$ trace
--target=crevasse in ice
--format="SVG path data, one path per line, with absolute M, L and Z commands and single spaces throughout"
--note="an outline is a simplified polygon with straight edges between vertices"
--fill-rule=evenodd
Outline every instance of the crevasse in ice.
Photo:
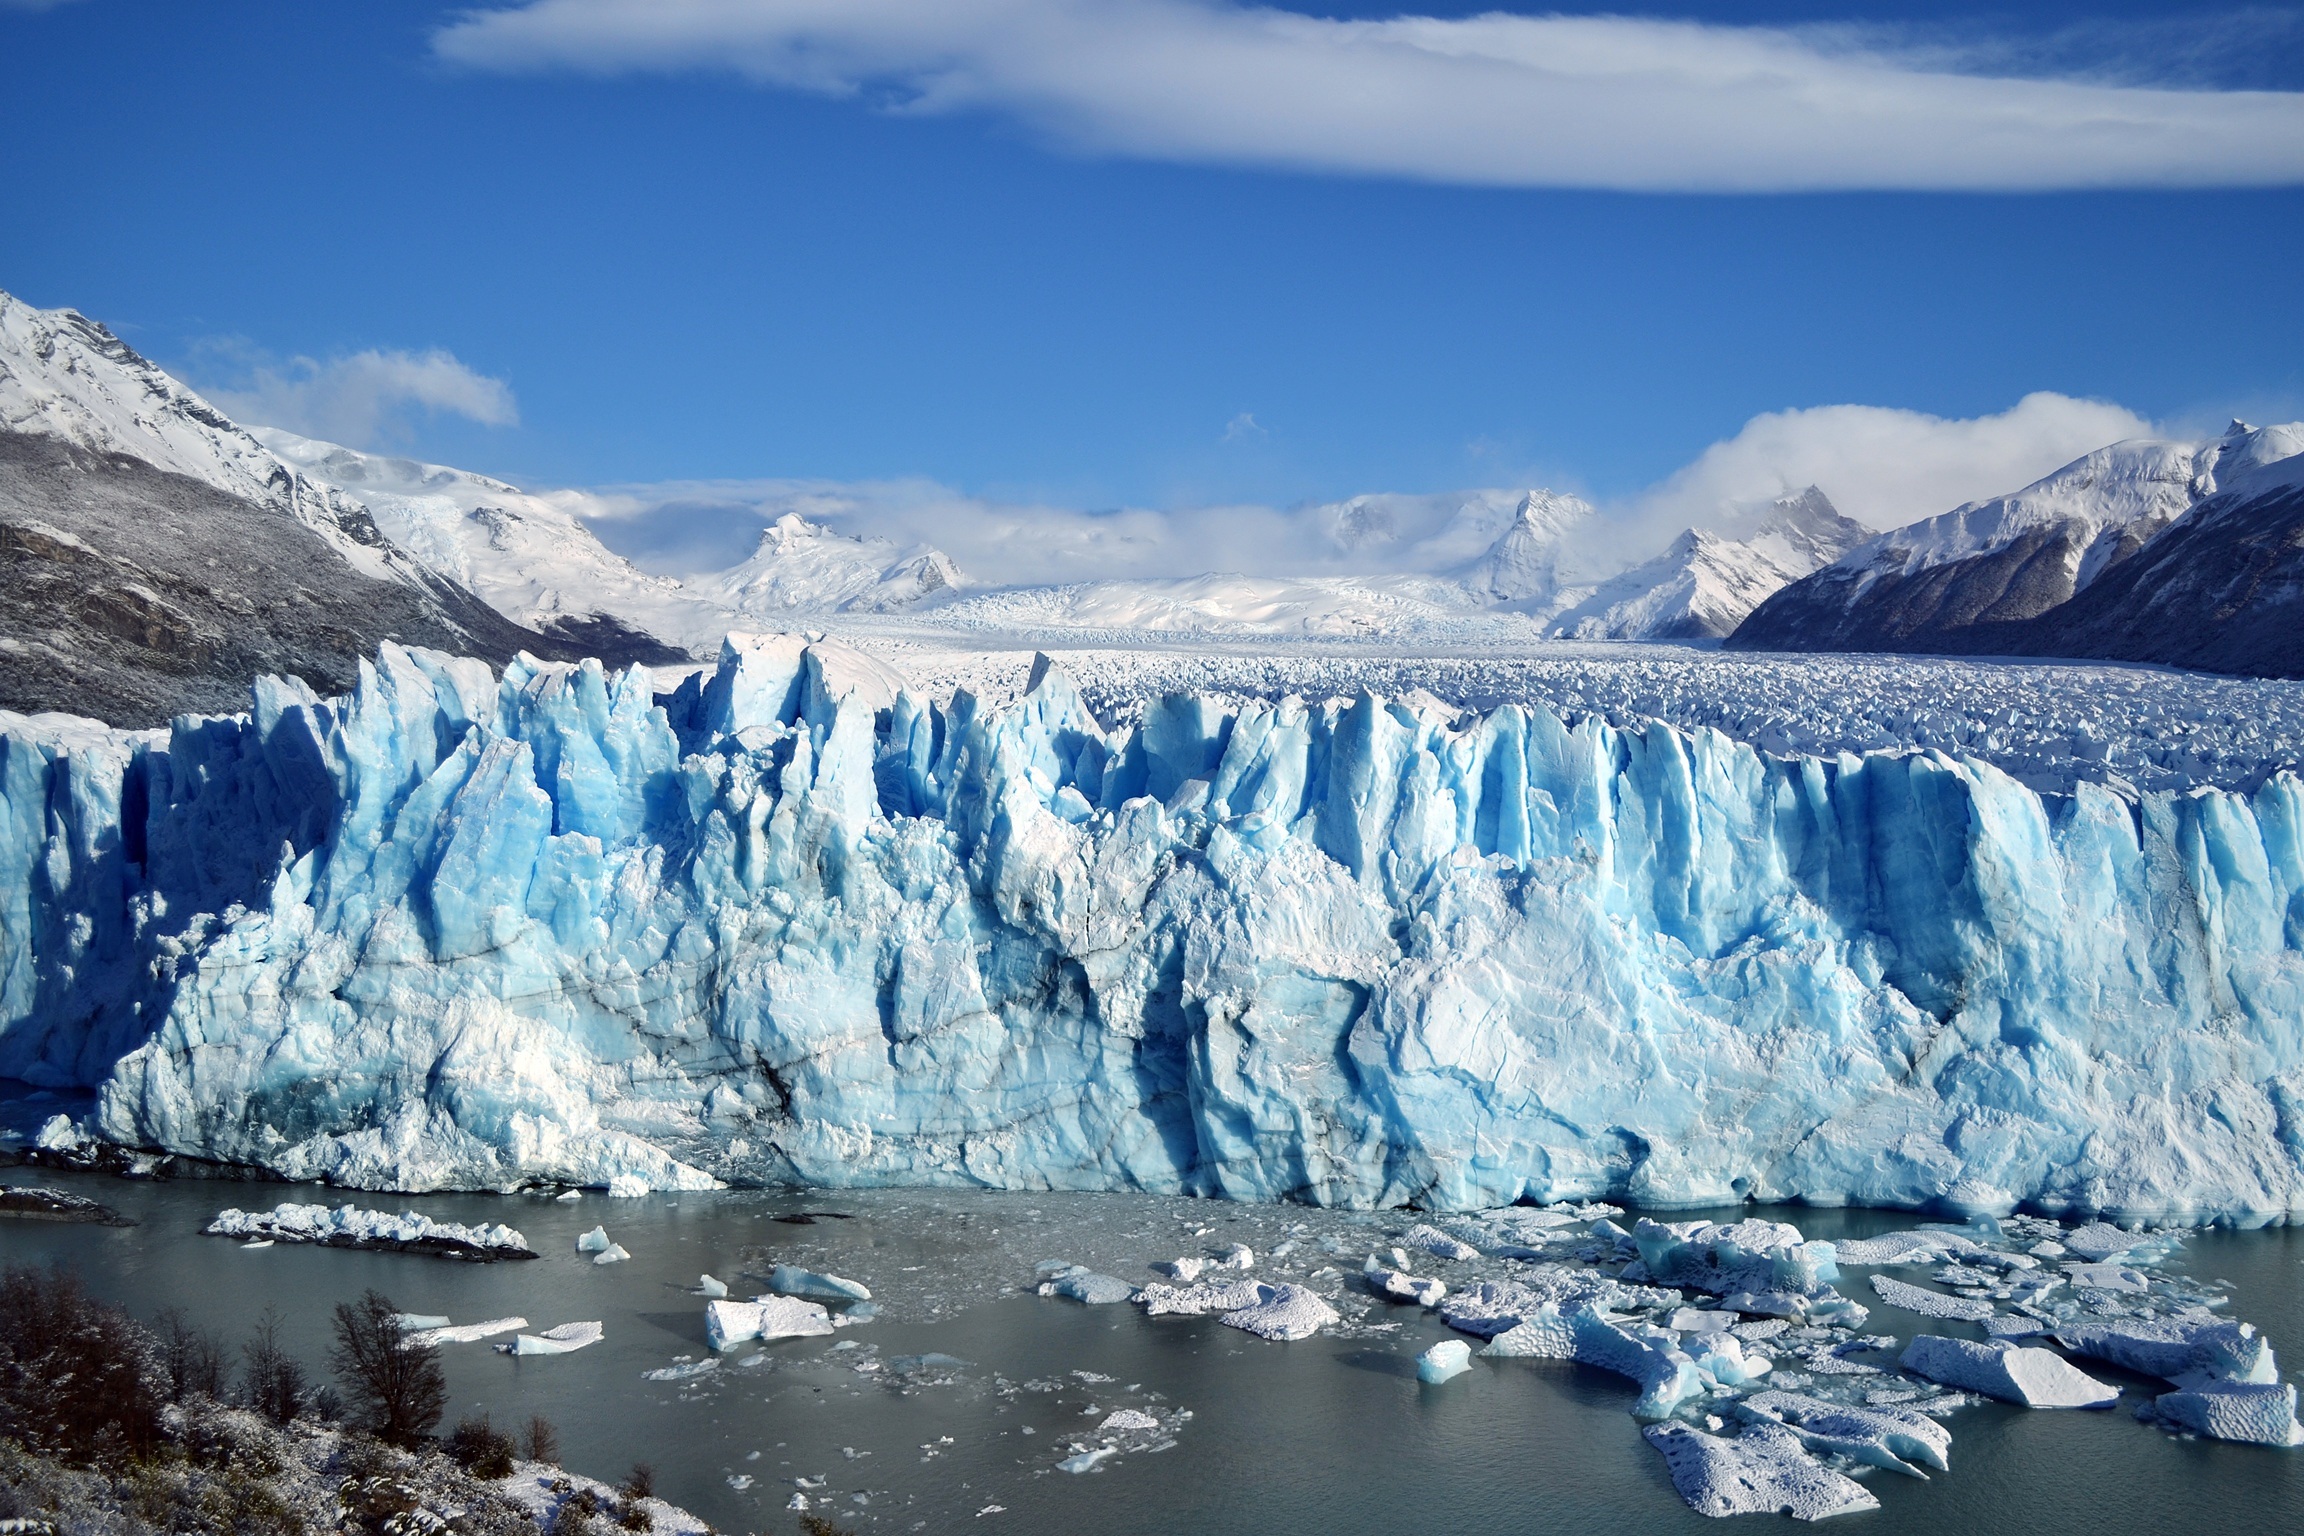
M 1774 759 L 1705 730 L 1621 729 L 1513 705 L 1459 718 L 1374 697 L 1242 707 L 1172 696 L 1128 730 L 1105 731 L 1053 668 L 1011 709 L 875 691 L 836 650 L 785 637 L 733 637 L 714 674 L 659 698 L 644 670 L 481 665 L 388 646 L 343 699 L 266 679 L 248 716 L 182 720 L 166 736 L 0 734 L 0 1075 L 99 1088 L 95 1129 L 111 1139 L 372 1188 L 749 1181 L 1138 1189 L 1442 1208 L 1608 1195 L 1659 1204 L 1771 1199 L 2266 1216 L 2304 1210 L 2304 783 L 2280 774 L 2254 793 L 2039 796 L 1988 766 L 1933 753 Z

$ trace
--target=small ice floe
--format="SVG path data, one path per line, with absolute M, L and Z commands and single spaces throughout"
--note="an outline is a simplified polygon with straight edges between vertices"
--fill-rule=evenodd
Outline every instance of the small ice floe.
M 869 1301 L 872 1293 L 861 1283 L 830 1274 L 820 1273 L 796 1266 L 779 1264 L 773 1267 L 766 1282 L 771 1290 L 785 1295 L 836 1301 Z
M 1463 1242 L 1428 1224 L 1417 1224 L 1401 1235 L 1399 1241 L 1404 1246 L 1417 1249 L 1443 1259 L 1460 1262 L 1468 1262 L 1479 1258 L 1479 1251 L 1471 1245 Z
M 2064 1265 L 2065 1276 L 2076 1289 L 2090 1289 L 2116 1293 L 2140 1294 L 2149 1290 L 2150 1282 L 2147 1276 L 2138 1270 L 2115 1262 L 2074 1263 Z
M 1931 1381 L 2033 1408 L 2103 1408 L 2113 1405 L 2121 1390 L 2086 1375 L 2049 1350 L 1997 1341 L 1981 1343 L 1923 1334 L 1913 1339 L 1900 1358 L 1902 1369 Z
M 2074 1256 L 2091 1263 L 2114 1259 L 2148 1243 L 2147 1234 L 2126 1232 L 2107 1223 L 2095 1221 L 2069 1231 L 2061 1239 L 2061 1247 Z
M 1788 1392 L 1758 1392 L 1739 1400 L 1734 1406 L 1740 1417 L 1786 1423 L 1808 1449 L 1924 1479 L 1920 1466 L 1947 1471 L 1951 1435 L 1939 1422 L 1923 1413 L 1899 1407 L 1860 1407 Z
M 1187 1285 L 1197 1280 L 1210 1265 L 1210 1261 L 1204 1258 L 1192 1257 L 1182 1257 L 1172 1260 L 1153 1263 L 1150 1267 L 1154 1272 Z
M 593 1256 L 591 1261 L 598 1266 L 630 1259 L 629 1252 L 613 1241 L 600 1224 L 580 1235 L 575 1241 L 576 1251 Z
M 1265 1299 L 1266 1285 L 1244 1278 L 1205 1279 L 1186 1287 L 1173 1287 L 1155 1283 L 1144 1287 L 1137 1295 L 1148 1317 L 1171 1315 L 1193 1316 L 1233 1311 L 1258 1305 Z
M 1429 1308 L 1437 1306 L 1447 1295 L 1447 1285 L 1437 1279 L 1416 1277 L 1401 1269 L 1383 1267 L 1372 1253 L 1364 1265 L 1362 1278 L 1373 1290 L 1389 1299 L 1417 1304 Z
M 721 1362 L 717 1359 L 708 1357 L 703 1359 L 683 1362 L 647 1371 L 641 1374 L 646 1381 L 671 1382 L 689 1380 L 710 1374 L 720 1368 Z
M 407 1313 L 396 1313 L 392 1320 L 395 1326 L 404 1332 L 445 1327 L 451 1325 L 452 1319 L 446 1315 Z
M 572 1202 L 581 1200 L 583 1191 L 576 1189 L 568 1189 L 554 1198 L 560 1202 Z
M 1072 1455 L 1057 1463 L 1057 1469 L 1069 1473 L 1080 1474 L 1093 1470 L 1102 1462 L 1118 1454 L 1117 1448 L 1112 1446 L 1100 1446 Z
M 1116 1304 L 1136 1299 L 1137 1288 L 1122 1280 L 1092 1271 L 1083 1266 L 1063 1261 L 1044 1261 L 1037 1267 L 1041 1278 L 1037 1288 L 1039 1295 L 1066 1297 L 1090 1305 Z
M 725 1298 L 730 1294 L 725 1283 L 707 1273 L 699 1276 L 699 1285 L 693 1293 L 709 1299 Z
M 1706 1516 L 1779 1513 L 1807 1520 L 1878 1508 L 1878 1499 L 1857 1482 L 1812 1460 L 1790 1428 L 1771 1422 L 1752 1423 L 1734 1438 L 1715 1436 L 1678 1422 L 1650 1425 L 1644 1435 L 1664 1456 L 1675 1487 L 1690 1506 Z
M 603 1325 L 599 1320 L 564 1324 L 535 1335 L 519 1334 L 511 1343 L 501 1343 L 494 1346 L 501 1353 L 518 1356 L 551 1355 L 568 1353 L 598 1343 L 603 1336 Z
M 743 1492 L 748 1490 L 755 1484 L 755 1478 L 749 1474 L 734 1474 L 727 1477 L 726 1481 L 728 1486 L 734 1491 Z
M 272 1239 L 259 1239 L 240 1244 L 241 1251 L 250 1251 L 267 1249 L 275 1245 Z
M 288 1202 L 266 1212 L 222 1211 L 204 1230 L 209 1234 L 247 1239 L 426 1254 L 469 1260 L 527 1259 L 537 1257 L 521 1234 L 500 1224 L 475 1226 L 438 1222 L 412 1211 L 393 1214 L 346 1204 L 337 1208 Z
M 867 1324 L 880 1317 L 880 1308 L 876 1302 L 862 1302 L 832 1316 L 835 1327 L 847 1327 Z
M 528 1327 L 528 1320 L 522 1317 L 509 1317 L 474 1324 L 450 1325 L 445 1318 L 422 1327 L 405 1329 L 401 1347 L 415 1349 L 451 1344 L 476 1343 L 505 1332 L 511 1332 Z
M 1292 1341 L 1307 1338 L 1339 1320 L 1339 1313 L 1317 1294 L 1306 1287 L 1290 1284 L 1263 1287 L 1263 1298 L 1255 1305 L 1225 1313 L 1219 1320 L 1224 1324 L 1272 1341 Z
M 2221 1440 L 2278 1447 L 2304 1447 L 2304 1429 L 2296 1420 L 2297 1390 L 2293 1384 L 2212 1381 L 2192 1389 L 2163 1394 L 2155 1399 L 2151 1410 L 2163 1422 L 2175 1428 Z
M 1421 1354 L 1416 1361 L 1416 1373 L 1420 1382 L 1432 1385 L 1443 1383 L 1469 1371 L 1470 1347 L 1461 1340 L 1449 1339 L 1435 1344 Z
M 1724 1310 L 1708 1310 L 1689 1307 L 1678 1307 L 1669 1315 L 1666 1325 L 1679 1332 L 1688 1334 L 1729 1330 L 1738 1323 L 1738 1314 Z
M 1135 1409 L 1121 1409 L 1107 1415 L 1097 1426 L 1100 1433 L 1155 1431 L 1161 1427 L 1159 1421 L 1151 1415 Z
M 995 1514 L 1005 1512 L 1006 1507 L 998 1504 L 991 1504 L 984 1507 L 979 1510 L 976 1518 L 983 1518 Z
M 723 1351 L 745 1341 L 830 1335 L 834 1330 L 825 1308 L 819 1304 L 771 1294 L 748 1302 L 720 1299 L 707 1303 L 707 1335 L 712 1348 Z
M 1996 1310 L 1990 1302 L 1929 1290 L 1875 1273 L 1868 1281 L 1883 1303 L 1931 1318 L 1983 1323 L 1993 1318 Z
M 1252 1250 L 1246 1244 L 1235 1243 L 1228 1246 L 1223 1254 L 1213 1260 L 1215 1266 L 1238 1271 L 1246 1271 L 1253 1268 L 1256 1259 Z

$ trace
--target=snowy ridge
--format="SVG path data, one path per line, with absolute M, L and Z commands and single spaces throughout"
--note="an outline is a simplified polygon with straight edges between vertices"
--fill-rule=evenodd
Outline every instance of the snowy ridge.
M 267 681 L 250 717 L 181 724 L 167 742 L 68 752 L 0 735 L 0 1074 L 95 1087 L 107 1137 L 371 1188 L 505 1187 L 533 1181 L 932 1183 L 1165 1190 L 1362 1205 L 1476 1206 L 1618 1193 L 1665 1205 L 1756 1198 L 2277 1216 L 2304 1209 L 2304 1151 L 2286 1133 L 2304 1086 L 2304 967 L 2286 917 L 2304 889 L 2304 783 L 2122 799 L 2091 785 L 2050 803 L 1988 766 L 1935 753 L 1770 760 L 1713 732 L 1566 720 L 1515 704 L 1460 718 L 1372 698 L 1241 707 L 1177 696 L 1108 731 L 1053 668 L 1012 708 L 899 693 L 884 718 L 814 649 L 772 638 L 730 642 L 713 677 L 657 701 L 644 670 L 478 665 L 389 647 L 342 700 Z
M 55 438 L 94 454 L 122 454 L 193 479 L 244 500 L 285 510 L 326 539 L 363 576 L 409 581 L 413 573 L 398 552 L 379 542 L 362 506 L 297 472 L 206 401 L 127 346 L 102 325 L 68 309 L 42 311 L 0 291 L 0 431 Z
M 949 558 L 934 548 L 905 551 L 890 540 L 842 535 L 788 511 L 763 531 L 756 552 L 745 562 L 713 577 L 699 578 L 729 610 L 773 625 L 799 614 L 842 612 L 889 613 L 943 601 L 970 584 Z
M 385 536 L 437 575 L 473 591 L 512 622 L 549 632 L 561 621 L 611 618 L 681 648 L 708 654 L 731 624 L 732 612 L 668 577 L 648 575 L 602 546 L 565 496 L 535 495 L 484 475 L 390 456 L 371 454 L 269 428 L 255 428 L 250 435 L 309 481 L 334 490 L 369 510 Z
M 1553 620 L 1548 632 L 1559 637 L 1595 640 L 1720 638 L 1732 633 L 1745 616 L 1776 591 L 1842 556 L 1870 535 L 1863 526 L 1841 516 L 1817 487 L 1772 502 L 1756 529 L 1742 540 L 1695 529 L 1685 530 L 1664 553 L 1602 583 L 1591 595 Z

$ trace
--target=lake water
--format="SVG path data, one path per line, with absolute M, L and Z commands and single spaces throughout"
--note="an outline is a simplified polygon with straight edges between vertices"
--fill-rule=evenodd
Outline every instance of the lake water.
M 475 1344 L 444 1349 L 455 1416 L 484 1408 L 502 1425 L 542 1412 L 558 1425 L 567 1465 L 614 1481 L 639 1459 L 655 1465 L 660 1492 L 728 1531 L 793 1532 L 795 1478 L 824 1479 L 808 1496 L 838 1523 L 862 1531 L 1389 1533 L 1685 1532 L 1723 1529 L 1686 1508 L 1630 1416 L 1631 1384 L 1597 1369 L 1544 1361 L 1475 1359 L 1472 1373 L 1435 1388 L 1414 1380 L 1414 1355 L 1450 1332 L 1418 1310 L 1373 1302 L 1337 1336 L 1275 1345 L 1203 1318 L 1146 1319 L 1135 1306 L 1087 1307 L 1028 1294 L 1036 1260 L 1068 1258 L 1144 1283 L 1146 1262 L 1246 1242 L 1262 1254 L 1293 1238 L 1299 1253 L 1278 1267 L 1336 1264 L 1348 1270 L 1408 1212 L 1336 1213 L 1148 1197 L 945 1192 L 685 1194 L 626 1200 L 458 1195 L 350 1198 L 447 1220 L 506 1223 L 526 1233 L 540 1260 L 488 1265 L 285 1245 L 252 1251 L 199 1231 L 223 1207 L 348 1198 L 344 1191 L 199 1181 L 145 1182 L 19 1169 L 7 1181 L 65 1187 L 107 1202 L 140 1224 L 122 1229 L 0 1220 L 0 1255 L 77 1264 L 94 1291 L 147 1318 L 170 1304 L 236 1342 L 269 1304 L 281 1309 L 284 1340 L 316 1374 L 324 1370 L 330 1307 L 373 1285 L 409 1311 L 446 1314 L 460 1323 L 520 1314 L 536 1329 L 600 1319 L 605 1342 L 570 1356 L 513 1359 Z M 2148 1533 L 2210 1529 L 2304 1529 L 2304 1454 L 2178 1439 L 2135 1420 L 2130 1410 L 2159 1384 L 2087 1365 L 2131 1391 L 2110 1413 L 2033 1412 L 1987 1404 L 1952 1415 L 1951 1471 L 1924 1482 L 1879 1473 L 1865 1480 L 1884 1508 L 1847 1518 L 1849 1531 Z M 886 1316 L 834 1336 L 745 1348 L 688 1382 L 651 1382 L 643 1373 L 707 1357 L 697 1275 L 725 1278 L 739 1298 L 777 1260 L 833 1271 L 871 1285 Z M 2230 1283 L 2233 1315 L 2262 1327 L 2290 1366 L 2304 1364 L 2304 1233 L 2196 1233 L 2169 1266 Z M 1183 1421 L 1169 1448 L 1123 1455 L 1083 1475 L 1055 1470 L 1066 1440 L 1127 1406 Z M 1819 1237 L 1862 1236 L 1912 1226 L 1910 1214 L 1792 1209 L 1761 1212 Z M 1840 1289 L 1873 1306 L 1873 1331 L 1974 1333 L 1881 1307 L 1854 1271 Z M 633 1259 L 598 1267 L 573 1249 L 576 1235 L 601 1222 Z M 905 1372 L 898 1361 L 933 1352 L 967 1363 Z M 847 1214 L 797 1226 L 774 1219 L 809 1211 Z

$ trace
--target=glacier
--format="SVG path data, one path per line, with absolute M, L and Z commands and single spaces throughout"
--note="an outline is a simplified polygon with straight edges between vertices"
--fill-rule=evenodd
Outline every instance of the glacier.
M 1343 1205 L 1460 1209 L 1605 1196 L 1665 1207 L 1761 1200 L 2266 1221 L 2304 1212 L 2304 782 L 2276 772 L 2251 791 L 2039 794 L 1984 762 L 1936 751 L 1772 757 L 1712 730 L 1359 696 L 1236 703 L 1173 694 L 1109 729 L 1053 665 L 1009 706 L 917 693 L 836 643 L 731 635 L 715 667 L 659 694 L 648 670 L 517 661 L 506 669 L 387 644 L 340 698 L 264 678 L 245 716 L 179 718 L 168 732 L 95 732 L 12 716 L 0 730 L 0 1076 L 96 1093 L 88 1132 L 111 1142 L 373 1190 L 794 1183 L 1140 1190 Z

